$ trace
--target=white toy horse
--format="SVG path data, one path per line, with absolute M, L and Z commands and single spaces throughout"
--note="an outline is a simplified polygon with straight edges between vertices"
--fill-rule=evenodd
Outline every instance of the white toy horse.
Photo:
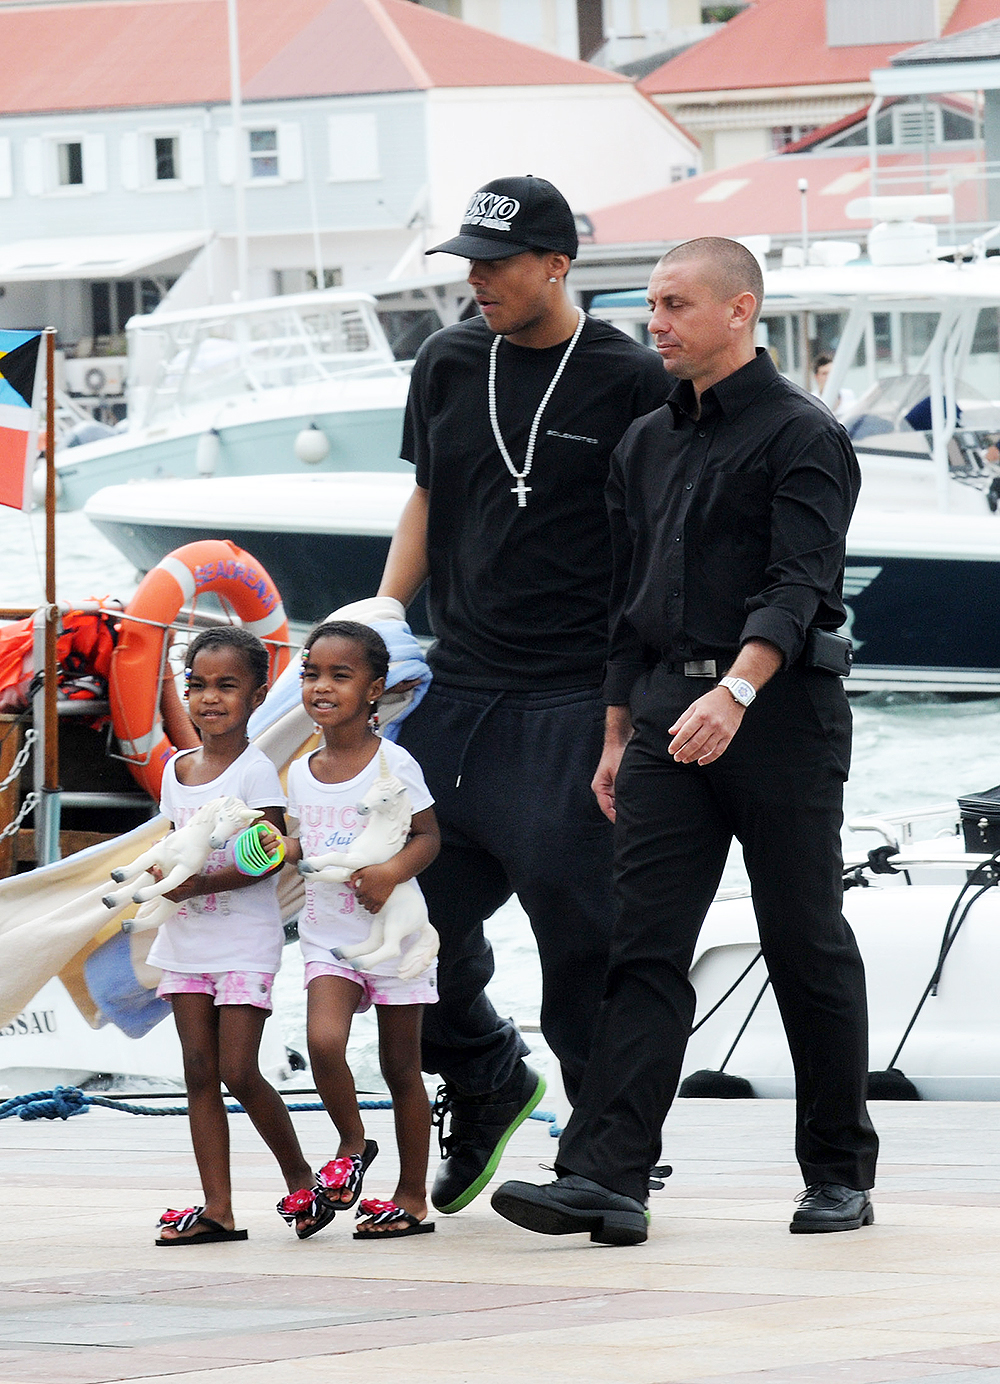
M 384 752 L 379 748 L 380 774 L 357 808 L 359 815 L 367 819 L 364 828 L 347 850 L 301 860 L 299 872 L 328 883 L 344 883 L 360 868 L 385 863 L 407 843 L 412 814 L 408 792 L 400 780 L 389 772 Z M 423 894 L 408 881 L 394 887 L 379 913 L 374 916 L 368 938 L 357 946 L 338 949 L 333 953 L 339 959 L 355 962 L 362 971 L 401 955 L 404 940 L 412 934 L 418 934 L 398 968 L 400 979 L 411 979 L 429 966 L 439 950 L 439 935 L 430 924 Z
M 112 872 L 111 878 L 117 883 L 127 883 L 128 887 L 105 895 L 102 901 L 108 909 L 117 910 L 130 900 L 144 905 L 134 918 L 121 924 L 124 932 L 134 932 L 157 928 L 172 915 L 177 906 L 161 897 L 202 870 L 212 850 L 219 849 L 232 837 L 262 816 L 261 811 L 249 808 L 235 796 L 214 799 L 200 807 L 184 827 L 170 833 L 129 865 Z M 150 869 L 154 865 L 162 872 L 162 878 L 157 882 Z

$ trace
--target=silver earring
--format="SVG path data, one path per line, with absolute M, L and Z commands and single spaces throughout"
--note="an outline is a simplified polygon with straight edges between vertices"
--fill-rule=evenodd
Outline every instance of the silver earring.
M 557 277 L 553 276 L 549 278 L 549 282 L 552 283 L 556 283 L 557 281 Z

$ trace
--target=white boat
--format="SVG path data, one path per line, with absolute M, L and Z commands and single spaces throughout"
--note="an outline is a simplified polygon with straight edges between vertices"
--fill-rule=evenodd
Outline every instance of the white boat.
M 1000 686 L 1000 547 L 1000 258 L 988 258 L 980 241 L 970 261 L 905 264 L 835 263 L 842 255 L 825 248 L 825 264 L 766 271 L 762 335 L 785 372 L 807 386 L 811 378 L 811 351 L 818 345 L 837 343 L 823 398 L 833 402 L 849 387 L 857 401 L 844 418 L 860 461 L 864 485 L 849 536 L 845 596 L 856 657 L 850 688 L 996 693 Z M 309 598 L 310 585 L 337 573 L 339 598 L 374 591 L 391 531 L 408 488 L 379 480 L 362 499 L 357 475 L 315 476 L 312 488 L 288 488 L 283 478 L 212 482 L 212 487 L 119 488 L 95 495 L 86 510 L 112 541 L 143 570 L 193 536 L 250 536 L 299 619 L 309 619 L 331 600 Z M 644 293 L 597 295 L 591 310 L 640 337 L 647 336 Z M 293 512 L 307 498 L 312 512 Z
M 139 1038 L 130 1037 L 112 1023 L 95 1029 L 89 1024 L 59 977 L 48 981 L 25 1009 L 0 1029 L 0 1102 L 23 1092 L 52 1089 L 55 1085 L 78 1086 L 100 1075 L 126 1079 L 124 1083 L 146 1081 L 161 1087 L 166 1082 L 184 1083 L 183 1060 L 175 1025 L 168 1018 Z M 272 1081 L 284 1081 L 292 1074 L 279 1019 L 274 1015 L 265 1025 L 260 1052 L 261 1071 Z
M 972 261 L 895 265 L 853 262 L 766 270 L 760 341 L 773 352 L 784 374 L 810 389 L 812 350 L 836 346 L 823 397 L 832 407 L 848 389 L 857 400 L 840 414 L 860 460 L 863 481 L 858 507 L 848 535 L 844 597 L 856 655 L 850 689 L 1000 692 L 1000 624 L 992 614 L 1000 607 L 1000 518 L 995 516 L 1000 488 L 1000 258 L 987 258 L 980 243 Z M 641 338 L 648 318 L 644 293 L 599 295 L 591 310 Z
M 121 430 L 99 440 L 61 448 L 56 458 L 61 506 L 79 509 L 96 490 L 108 485 L 155 478 L 238 477 L 263 473 L 352 470 L 400 470 L 399 443 L 411 362 L 397 362 L 378 318 L 375 298 L 365 293 L 334 289 L 236 304 L 155 313 L 133 318 L 128 325 L 127 417 Z
M 860 818 L 849 823 L 853 831 L 875 832 L 881 844 L 872 853 L 860 846 L 845 855 L 845 873 L 854 886 L 845 893 L 844 912 L 857 938 L 866 968 L 870 1033 L 870 1069 L 902 1071 L 922 1100 L 1000 1100 L 1000 1025 L 997 1020 L 996 975 L 1000 960 L 1000 874 L 982 849 L 969 851 L 962 836 L 958 803 L 950 802 L 879 818 Z M 726 1071 L 749 1081 L 756 1097 L 791 1097 L 794 1093 L 791 1060 L 771 988 L 753 1006 L 767 979 L 762 960 L 758 961 L 714 1015 L 707 1014 L 752 962 L 760 946 L 749 894 L 740 891 L 713 904 L 699 939 L 690 977 L 697 991 L 696 1029 L 688 1046 L 683 1073 Z M 936 985 L 931 987 L 905 1041 L 899 1046 L 938 965 L 950 919 L 953 939 Z M 965 903 L 972 905 L 956 933 Z M 952 911 L 963 887 L 966 891 L 956 912 Z
M 206 537 L 230 538 L 260 559 L 280 590 L 285 610 L 293 621 L 309 624 L 331 610 L 376 592 L 389 545 L 404 505 L 414 489 L 413 469 L 409 465 L 404 472 L 346 472 L 249 476 L 236 479 L 213 478 L 182 484 L 170 481 L 147 481 L 106 488 L 90 498 L 83 507 L 90 521 L 142 571 L 148 571 L 176 547 Z M 422 597 L 410 607 L 410 623 L 416 633 L 429 633 Z

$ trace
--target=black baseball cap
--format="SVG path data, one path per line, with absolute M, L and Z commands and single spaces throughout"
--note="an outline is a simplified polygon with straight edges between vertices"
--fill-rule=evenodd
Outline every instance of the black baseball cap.
M 548 180 L 529 176 L 494 179 L 474 193 L 466 210 L 459 235 L 428 250 L 426 254 L 444 252 L 476 260 L 500 260 L 535 249 L 557 251 L 575 259 L 578 249 L 578 238 L 573 214 L 563 195 Z

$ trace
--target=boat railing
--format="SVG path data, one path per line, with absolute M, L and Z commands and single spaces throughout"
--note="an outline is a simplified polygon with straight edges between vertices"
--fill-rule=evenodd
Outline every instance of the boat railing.
M 22 830 L 31 834 L 27 819 L 34 817 L 34 857 L 39 864 L 58 857 L 61 808 L 147 810 L 155 815 L 156 805 L 144 791 L 56 790 L 57 803 L 46 803 L 49 811 L 41 815 L 45 753 L 45 727 L 42 679 L 36 675 L 44 660 L 44 634 L 48 607 L 0 607 L 0 621 L 34 617 L 34 664 L 36 674 L 30 711 L 0 714 L 0 878 L 15 872 L 18 858 L 14 840 Z M 190 637 L 213 625 L 231 623 L 225 611 L 185 606 L 171 623 L 147 619 L 94 599 L 72 603 L 59 602 L 60 615 L 67 610 L 107 611 L 118 624 L 133 623 L 150 626 L 170 634 Z M 74 700 L 60 697 L 57 703 L 58 721 L 107 717 L 111 706 L 106 699 Z M 157 689 L 157 705 L 165 676 L 174 676 L 169 655 L 174 643 L 165 637 Z M 33 783 L 28 793 L 21 793 L 21 779 L 31 761 Z M 114 751 L 110 724 L 106 752 L 109 758 L 124 759 Z M 297 645 L 268 638 L 271 642 L 293 650 Z
M 881 814 L 877 816 L 861 816 L 850 819 L 847 824 L 852 832 L 877 832 L 882 836 L 886 845 L 895 847 L 912 841 L 914 824 L 940 818 L 949 818 L 950 827 L 942 835 L 955 836 L 959 828 L 959 812 L 957 800 L 953 799 L 895 813 Z

